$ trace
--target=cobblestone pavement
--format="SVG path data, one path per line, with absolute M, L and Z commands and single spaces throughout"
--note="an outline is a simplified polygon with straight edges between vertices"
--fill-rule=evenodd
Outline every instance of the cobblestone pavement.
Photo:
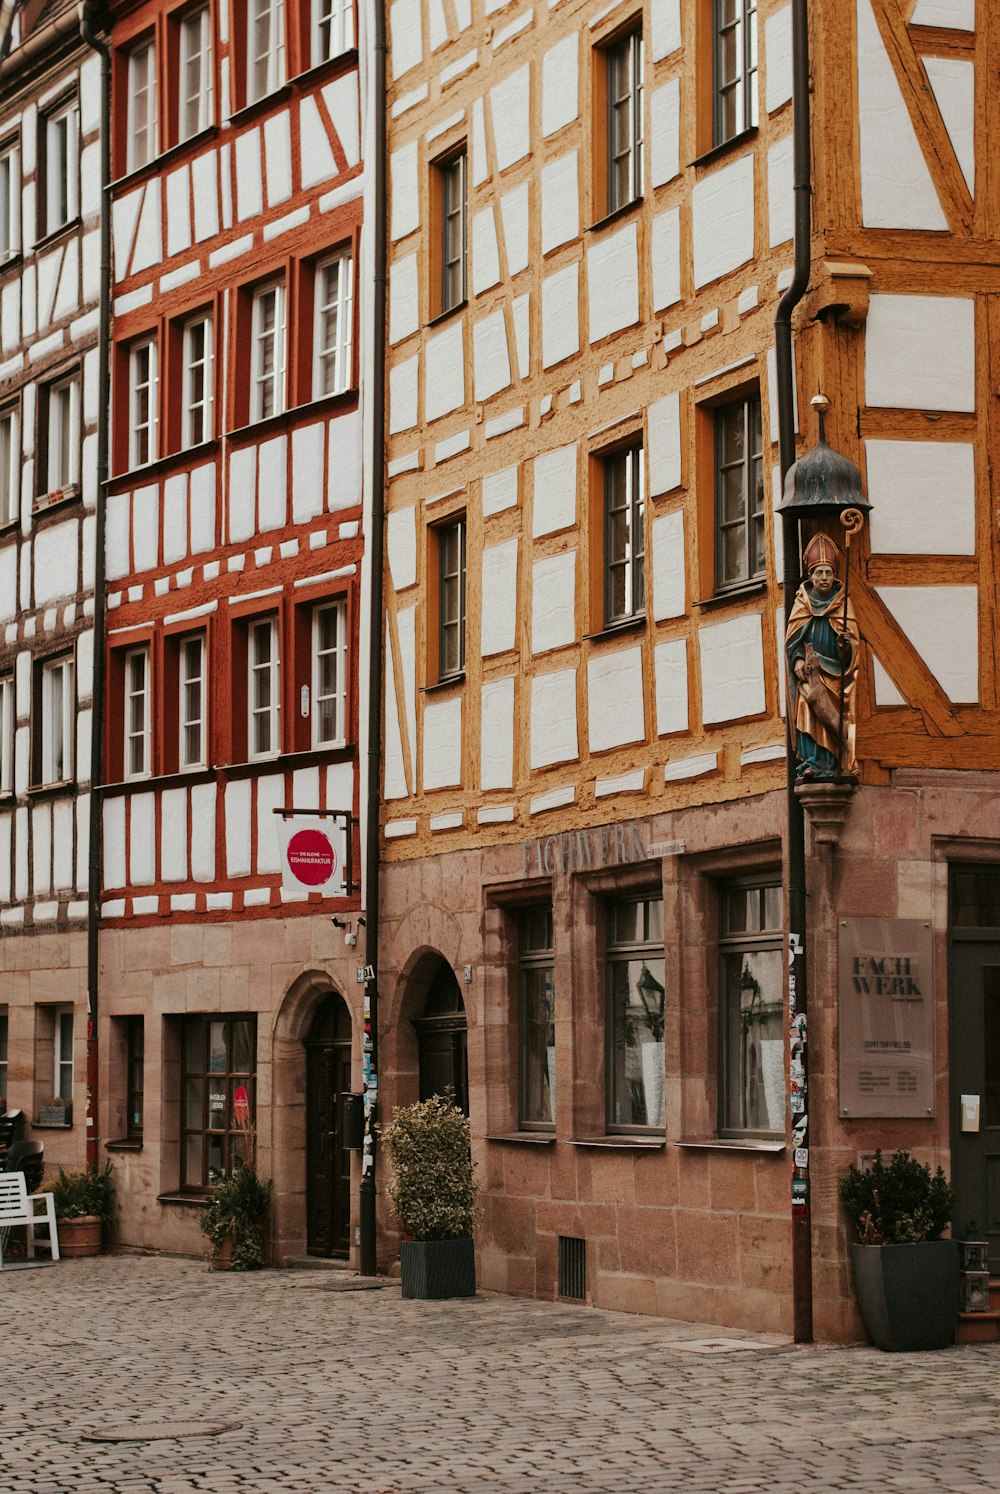
M 896 1357 L 864 1349 L 802 1348 L 713 1328 L 488 1295 L 439 1304 L 402 1302 L 397 1283 L 370 1291 L 338 1273 L 293 1271 L 217 1276 L 192 1260 L 120 1256 L 0 1274 L 0 1323 L 5 1385 L 0 1412 L 1 1494 L 169 1494 L 286 1491 L 290 1494 L 535 1494 L 754 1494 L 758 1491 L 845 1490 L 967 1493 L 1000 1488 L 1000 1346 Z

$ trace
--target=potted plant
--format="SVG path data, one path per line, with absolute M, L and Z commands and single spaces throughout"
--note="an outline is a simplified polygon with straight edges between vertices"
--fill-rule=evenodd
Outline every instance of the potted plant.
M 113 1217 L 114 1186 L 112 1181 L 111 1166 L 109 1161 L 100 1172 L 95 1166 L 79 1171 L 69 1171 L 61 1167 L 52 1188 L 58 1229 L 61 1257 L 68 1258 L 97 1255 L 109 1240 Z
M 469 1123 L 448 1093 L 405 1108 L 395 1108 L 392 1123 L 378 1128 L 393 1170 L 388 1196 L 404 1236 L 401 1245 L 402 1296 L 427 1300 L 475 1295 L 476 1287 L 473 1227 L 476 1215 L 476 1169 L 471 1157 Z
M 238 1158 L 230 1175 L 215 1185 L 199 1217 L 199 1226 L 213 1246 L 211 1270 L 250 1271 L 260 1269 L 268 1263 L 268 1219 L 273 1186 L 272 1180 L 259 1177 L 256 1165 L 256 1138 L 245 1090 L 239 1086 L 234 1103 L 234 1117 L 239 1137 L 233 1142 Z
M 930 1350 L 947 1347 L 953 1342 L 959 1306 L 959 1253 L 957 1241 L 940 1238 L 953 1213 L 954 1192 L 939 1166 L 934 1173 L 905 1151 L 896 1151 L 887 1164 L 878 1150 L 870 1169 L 862 1170 L 852 1165 L 840 1181 L 841 1199 L 859 1240 L 852 1247 L 854 1283 L 864 1323 L 876 1347 L 890 1351 Z

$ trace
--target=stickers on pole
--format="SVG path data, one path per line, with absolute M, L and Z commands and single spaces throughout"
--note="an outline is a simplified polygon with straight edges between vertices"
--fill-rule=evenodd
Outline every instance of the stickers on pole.
M 278 820 L 277 831 L 280 851 L 283 889 L 294 892 L 315 892 L 327 897 L 344 897 L 347 893 L 344 825 L 335 818 L 300 815 Z

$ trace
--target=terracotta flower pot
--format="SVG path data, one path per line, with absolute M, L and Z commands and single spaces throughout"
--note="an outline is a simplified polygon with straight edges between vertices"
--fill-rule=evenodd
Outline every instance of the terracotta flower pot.
M 73 1258 L 98 1255 L 101 1251 L 102 1237 L 101 1219 L 97 1216 L 84 1216 L 76 1218 L 59 1220 L 57 1224 L 60 1254 L 64 1258 Z
M 234 1245 L 234 1238 L 232 1234 L 227 1234 L 222 1240 L 219 1245 L 214 1248 L 210 1268 L 214 1271 L 231 1271 L 232 1258 Z

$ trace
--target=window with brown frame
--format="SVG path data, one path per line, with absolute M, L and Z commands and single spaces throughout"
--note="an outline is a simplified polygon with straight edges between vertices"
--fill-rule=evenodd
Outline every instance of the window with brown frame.
M 716 406 L 712 412 L 714 444 L 715 534 L 715 590 L 719 591 L 761 578 L 766 572 L 763 451 L 760 395 L 756 391 L 730 402 Z
M 665 969 L 663 943 L 663 899 L 659 894 L 613 900 L 607 903 L 605 956 L 607 985 L 607 1132 L 664 1130 L 664 1077 Z
M 442 681 L 464 674 L 466 657 L 466 519 L 464 513 L 436 526 L 433 531 L 436 554 L 438 616 L 437 620 L 438 678 Z
M 234 1168 L 245 1158 L 246 1132 L 241 1116 L 254 1123 L 256 1111 L 256 1017 L 244 1014 L 225 1017 L 202 1015 L 182 1019 L 181 1064 L 181 1188 L 187 1191 L 201 1192 L 231 1175 Z
M 519 1125 L 522 1130 L 552 1130 L 555 1124 L 556 1108 L 555 990 L 552 911 L 551 904 L 546 903 L 518 909 L 519 1039 Z
M 719 884 L 719 1136 L 759 1135 L 783 1135 L 785 1110 L 785 1041 L 782 1016 L 784 972 L 782 894 L 779 878 L 734 878 Z
M 438 262 L 431 267 L 431 317 L 442 316 L 464 304 L 467 296 L 467 152 L 464 144 L 432 165 L 432 209 L 437 223 L 432 229 L 432 252 Z

